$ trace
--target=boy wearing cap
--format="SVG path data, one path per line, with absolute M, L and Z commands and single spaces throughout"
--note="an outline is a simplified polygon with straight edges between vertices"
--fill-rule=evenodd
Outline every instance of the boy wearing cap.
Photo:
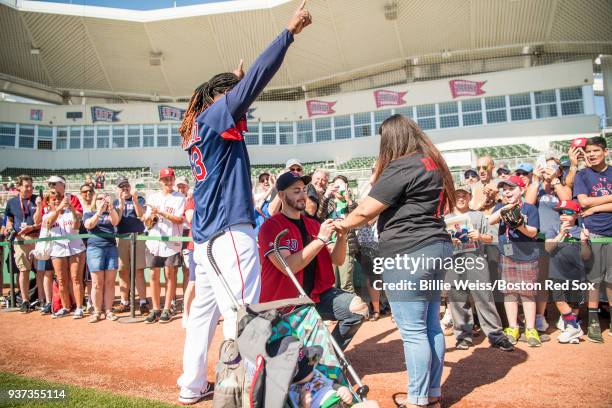
M 452 216 L 463 217 L 467 216 L 470 220 L 468 225 L 460 224 L 457 232 L 461 233 L 460 237 L 453 237 L 454 249 L 453 255 L 456 265 L 466 265 L 464 272 L 452 269 L 448 271 L 446 280 L 452 285 L 449 295 L 450 307 L 457 341 L 456 349 L 467 350 L 472 344 L 472 331 L 474 324 L 472 309 L 473 302 L 482 328 L 489 340 L 491 345 L 504 351 L 512 351 L 514 348 L 504 334 L 502 324 L 493 299 L 492 292 L 481 289 L 477 290 L 462 289 L 454 285 L 455 281 L 463 280 L 473 283 L 490 283 L 489 269 L 485 260 L 483 244 L 489 244 L 493 241 L 493 237 L 489 231 L 485 216 L 482 212 L 470 210 L 469 203 L 471 199 L 471 188 L 465 185 L 461 185 L 455 188 L 456 198 L 456 206 L 453 214 L 446 219 L 448 223 L 452 223 Z M 467 265 L 474 265 L 468 269 Z
M 171 321 L 171 305 L 176 293 L 176 275 L 180 260 L 181 242 L 169 241 L 147 240 L 145 254 L 146 266 L 151 269 L 151 295 L 153 310 L 146 319 L 144 323 L 155 323 L 158 319 L 160 323 L 167 323 Z M 165 168 L 160 170 L 159 179 L 163 191 L 152 194 L 147 201 L 147 210 L 144 216 L 144 223 L 150 225 L 148 236 L 153 237 L 181 236 L 183 227 L 183 217 L 186 198 L 180 193 L 173 191 L 175 176 L 172 168 Z M 163 266 L 166 280 L 166 292 L 164 310 L 160 311 L 160 270 Z
M 506 335 L 512 344 L 516 344 L 520 335 L 518 325 L 518 300 L 521 299 L 525 316 L 525 336 L 529 345 L 536 348 L 542 344 L 535 328 L 536 310 L 535 296 L 536 292 L 532 286 L 538 282 L 538 267 L 539 251 L 536 239 L 539 227 L 539 218 L 537 208 L 530 204 L 523 202 L 522 195 L 526 185 L 522 177 L 515 175 L 506 180 L 500 181 L 497 188 L 503 188 L 503 194 L 508 204 L 504 205 L 500 203 L 495 206 L 494 212 L 489 219 L 490 225 L 499 224 L 498 243 L 500 254 L 499 266 L 502 282 L 509 287 L 499 291 L 505 294 L 505 309 L 509 325 L 505 330 Z M 522 220 L 518 225 L 512 226 L 502 219 L 502 210 L 507 211 L 515 208 L 519 207 Z
M 589 230 L 580 227 L 577 223 L 580 207 L 578 203 L 572 200 L 563 200 L 558 203 L 555 209 L 560 215 L 560 226 L 549 228 L 545 233 L 546 238 L 545 249 L 550 255 L 550 261 L 549 276 L 554 285 L 552 292 L 553 299 L 561 315 L 557 327 L 562 331 L 557 340 L 561 343 L 578 343 L 580 337 L 584 334 L 577 319 L 580 304 L 583 300 L 582 290 L 573 289 L 572 284 L 584 282 L 585 278 L 585 264 L 591 259 L 591 250 L 589 242 Z M 563 285 L 567 285 L 564 289 Z
M 311 179 L 309 176 L 301 176 L 297 173 L 287 172 L 278 177 L 276 184 L 282 204 L 281 212 L 271 217 L 261 226 L 258 237 L 260 256 L 262 260 L 262 278 L 260 302 L 265 302 L 296 297 L 299 293 L 286 273 L 282 264 L 276 259 L 273 249 L 276 236 L 285 229 L 290 230 L 283 238 L 279 250 L 307 295 L 313 300 L 320 315 L 326 320 L 339 320 L 332 335 L 342 349 L 346 348 L 361 325 L 364 317 L 368 316 L 368 306 L 356 295 L 334 288 L 335 280 L 333 265 L 342 265 L 346 255 L 346 235 L 338 234 L 336 244 L 331 246 L 331 237 L 334 230 L 332 219 L 320 224 L 314 219 L 303 214 L 307 197 L 307 186 Z
M 587 336 L 590 341 L 599 343 L 603 342 L 598 314 L 599 295 L 601 284 L 605 285 L 609 305 L 612 305 L 612 243 L 604 242 L 612 237 L 612 168 L 605 163 L 608 152 L 606 141 L 603 137 L 594 137 L 586 140 L 585 153 L 585 158 L 589 167 L 579 171 L 576 176 L 573 193 L 583 210 L 582 216 L 585 227 L 589 230 L 592 243 L 593 259 L 592 265 L 586 271 L 587 281 L 596 284 L 595 288 L 589 291 L 588 307 L 589 323 Z M 612 325 L 608 332 L 612 337 Z

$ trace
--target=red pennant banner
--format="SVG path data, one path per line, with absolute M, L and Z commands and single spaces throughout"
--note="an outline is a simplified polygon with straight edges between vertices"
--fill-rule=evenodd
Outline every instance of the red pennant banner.
M 487 93 L 481 89 L 482 87 L 487 81 L 478 82 L 466 80 L 450 80 L 449 84 L 453 99 L 454 98 L 465 96 L 474 96 L 481 95 Z
M 375 100 L 376 105 L 377 109 L 383 106 L 398 105 L 402 105 L 407 102 L 403 99 L 407 92 L 398 92 L 386 90 L 377 90 L 373 92 Z
M 309 117 L 320 115 L 326 115 L 336 113 L 332 108 L 337 102 L 329 102 L 317 100 L 307 100 L 306 104 Z

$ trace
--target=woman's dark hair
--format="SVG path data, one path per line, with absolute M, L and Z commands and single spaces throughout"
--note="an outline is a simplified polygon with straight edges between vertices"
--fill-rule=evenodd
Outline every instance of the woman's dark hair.
M 184 142 L 188 141 L 191 136 L 192 130 L 196 117 L 214 102 L 214 98 L 225 93 L 236 85 L 240 80 L 235 74 L 228 72 L 215 75 L 210 80 L 200 85 L 194 92 L 190 100 L 189 105 L 182 121 L 179 131 Z
M 400 114 L 395 114 L 386 119 L 380 126 L 380 132 L 381 138 L 379 155 L 376 166 L 374 179 L 377 180 L 390 162 L 399 158 L 416 154 L 420 154 L 427 158 L 431 159 L 436 166 L 438 170 L 442 173 L 444 194 L 442 198 L 446 214 L 454 209 L 456 201 L 453 178 L 443 157 L 439 151 L 427 136 L 415 122 Z
M 339 179 L 341 180 L 347 185 L 349 184 L 348 179 L 343 175 L 338 175 L 333 178 L 332 183 Z

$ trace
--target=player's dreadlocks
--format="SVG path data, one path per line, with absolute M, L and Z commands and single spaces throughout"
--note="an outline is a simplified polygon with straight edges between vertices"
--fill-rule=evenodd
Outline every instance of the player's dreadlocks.
M 227 72 L 216 75 L 206 82 L 202 84 L 195 90 L 181 124 L 179 131 L 185 144 L 189 140 L 196 117 L 208 107 L 213 104 L 215 97 L 223 94 L 234 87 L 240 80 L 234 73 Z

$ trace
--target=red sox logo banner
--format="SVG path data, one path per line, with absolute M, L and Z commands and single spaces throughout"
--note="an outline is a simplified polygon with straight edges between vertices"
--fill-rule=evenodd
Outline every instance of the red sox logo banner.
M 487 81 L 482 81 L 456 80 L 450 80 L 449 84 L 452 96 L 454 98 L 465 96 L 476 96 L 481 95 L 487 93 L 481 89 Z
M 158 105 L 158 109 L 160 121 L 168 120 L 177 121 L 182 121 L 184 115 L 187 110 L 165 105 Z
M 407 92 L 398 92 L 386 90 L 377 90 L 373 92 L 375 100 L 376 105 L 377 109 L 383 106 L 395 105 L 402 105 L 407 102 L 403 99 Z
M 122 111 L 116 111 L 112 110 L 102 107 L 96 106 L 91 107 L 92 115 L 92 122 L 100 122 L 98 121 L 106 122 L 115 122 L 119 121 L 118 114 Z
M 326 115 L 336 113 L 332 108 L 337 102 L 336 101 L 332 102 L 321 101 L 317 100 L 307 100 L 306 104 L 309 117 L 320 115 Z
M 31 109 L 30 112 L 30 120 L 41 121 L 43 120 L 43 110 L 37 109 Z

